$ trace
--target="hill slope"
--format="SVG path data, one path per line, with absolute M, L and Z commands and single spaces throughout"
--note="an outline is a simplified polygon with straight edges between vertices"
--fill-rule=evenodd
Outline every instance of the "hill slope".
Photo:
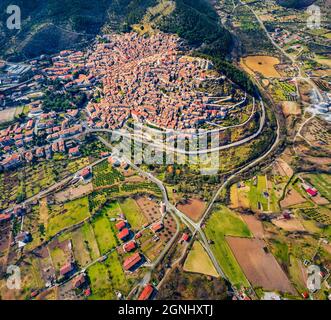
M 84 0 L 33 0 L 16 0 L 15 4 L 21 8 L 22 16 L 22 30 L 10 30 L 0 25 L 0 55 L 8 59 L 17 60 L 32 58 L 44 53 L 49 54 L 65 49 L 82 45 L 99 33 L 103 30 L 129 31 L 131 25 L 139 22 L 145 15 L 148 8 L 154 8 L 165 0 L 100 0 L 96 1 Z M 198 45 L 205 44 L 207 53 L 214 52 L 221 55 L 225 54 L 231 42 L 230 34 L 221 26 L 216 12 L 207 0 L 171 0 L 172 8 L 167 15 L 160 14 L 157 24 L 162 31 L 176 33 L 187 40 L 192 44 Z M 1 0 L 0 5 L 0 21 L 5 24 L 7 17 L 6 8 L 13 0 Z
M 33 57 L 43 53 L 50 53 L 64 49 L 82 42 L 98 34 L 106 22 L 113 27 L 120 30 L 127 25 L 138 21 L 144 14 L 147 7 L 154 4 L 157 0 L 100 0 L 96 1 L 84 0 L 50 0 L 46 1 L 42 0 L 16 0 L 15 4 L 21 8 L 22 18 L 22 30 L 9 30 L 5 27 L 1 28 L 0 47 L 0 53 L 6 56 L 14 57 L 18 59 L 26 57 Z M 9 4 L 13 4 L 11 0 L 2 0 L 0 3 L 0 20 L 4 25 L 7 19 L 6 8 Z
M 313 2 L 314 4 L 315 0 L 279 0 L 277 1 L 279 5 L 290 8 L 301 9 L 310 6 Z

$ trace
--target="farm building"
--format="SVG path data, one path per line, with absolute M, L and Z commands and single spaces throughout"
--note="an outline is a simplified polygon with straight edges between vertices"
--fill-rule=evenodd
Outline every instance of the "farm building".
M 148 300 L 152 295 L 154 291 L 154 287 L 152 285 L 148 284 L 147 284 L 143 290 L 138 298 L 138 300 Z
M 311 186 L 304 183 L 302 185 L 303 188 L 308 194 L 309 195 L 313 197 L 314 197 L 318 194 L 318 190 L 315 188 Z
M 125 228 L 118 234 L 118 238 L 122 240 L 124 240 L 128 237 L 130 233 L 129 229 Z
M 86 168 L 81 171 L 81 176 L 83 179 L 87 179 L 90 175 L 91 173 L 89 168 Z
M 136 244 L 135 241 L 131 241 L 127 243 L 123 246 L 123 250 L 126 252 L 130 252 L 132 251 L 136 248 Z
M 189 234 L 185 233 L 184 233 L 181 238 L 181 241 L 186 242 L 188 242 L 190 238 Z
M 126 227 L 126 222 L 122 220 L 123 221 L 121 221 L 116 224 L 116 228 L 120 231 L 124 228 Z
M 67 275 L 74 270 L 74 267 L 72 263 L 69 263 L 65 265 L 60 269 L 60 274 L 63 276 Z
M 124 261 L 123 266 L 123 268 L 127 271 L 131 270 L 133 267 L 142 261 L 142 257 L 141 257 L 140 253 L 136 252 L 138 253 L 136 253 L 132 255 Z
M 158 223 L 153 224 L 150 229 L 155 233 L 160 231 L 162 230 L 164 226 L 163 226 L 162 222 L 158 222 Z
M 84 274 L 81 274 L 79 275 L 72 280 L 72 284 L 73 288 L 78 288 L 82 286 L 84 283 L 85 285 L 86 280 Z

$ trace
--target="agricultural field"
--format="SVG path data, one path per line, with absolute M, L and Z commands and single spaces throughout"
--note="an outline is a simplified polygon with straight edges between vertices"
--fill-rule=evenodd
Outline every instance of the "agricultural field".
M 121 201 L 120 200 L 119 205 L 122 212 L 128 221 L 132 229 L 137 230 L 139 230 L 144 224 L 148 222 L 146 218 L 142 212 L 141 212 L 140 208 L 134 199 L 130 198 L 125 199 L 127 200 Z
M 295 290 L 272 254 L 267 251 L 264 240 L 233 237 L 227 237 L 227 242 L 246 276 L 254 287 L 261 287 L 266 290 L 275 291 L 285 293 L 296 294 Z
M 235 209 L 239 208 L 246 209 L 250 209 L 253 211 L 266 211 L 275 212 L 279 211 L 278 200 L 281 196 L 283 187 L 286 185 L 286 179 L 280 176 L 270 175 L 266 175 L 262 176 L 260 175 L 252 178 L 252 179 L 240 182 L 231 186 L 230 190 L 230 194 L 231 208 Z
M 293 84 L 288 82 L 282 81 L 274 81 L 272 87 L 273 94 L 275 98 L 279 101 L 286 101 L 295 102 L 297 99 L 296 90 L 296 86 Z
M 61 268 L 62 267 L 71 261 L 72 254 L 71 247 L 71 242 L 70 240 L 66 240 L 62 242 L 55 240 L 55 241 L 51 243 L 48 247 L 48 248 L 52 262 L 53 265 L 58 276 Z
M 114 300 L 117 298 L 116 293 L 119 292 L 126 295 L 129 291 L 130 287 L 127 279 L 122 268 L 121 262 L 119 261 L 119 257 L 116 251 L 115 251 L 108 256 L 107 260 L 102 263 L 98 262 L 87 269 L 87 272 L 90 282 L 91 291 L 92 295 L 88 299 L 95 300 Z
M 41 162 L 34 165 L 24 167 L 18 170 L 11 172 L 0 173 L 0 204 L 1 208 L 7 208 L 10 204 L 19 203 L 37 194 L 43 190 L 62 180 L 69 175 L 74 173 L 85 166 L 89 165 L 89 162 L 87 158 L 82 158 L 69 161 L 65 160 L 61 161 Z
M 95 188 L 97 187 L 106 186 L 110 186 L 120 181 L 124 181 L 124 177 L 121 173 L 105 160 L 99 164 L 93 167 L 93 184 Z
M 267 78 L 279 78 L 280 76 L 279 72 L 274 67 L 280 63 L 279 59 L 274 57 L 268 56 L 249 56 L 243 59 L 242 58 L 241 63 L 245 70 L 246 70 L 251 74 L 259 73 L 263 76 Z
M 73 248 L 74 257 L 80 267 L 83 267 L 99 258 L 100 254 L 99 250 L 98 245 L 95 238 L 93 229 L 91 223 L 85 223 L 82 227 L 72 232 L 71 236 Z
M 22 289 L 8 290 L 6 283 L 6 279 L 0 279 L 0 300 L 13 300 L 17 299 L 22 300 L 30 298 L 30 294 L 33 290 L 40 289 L 44 287 L 44 283 L 39 271 L 38 259 L 32 258 L 25 258 L 23 262 L 25 262 L 20 264 L 21 280 Z
M 330 203 L 331 199 L 331 175 L 329 174 L 306 174 L 308 175 L 303 175 L 303 178 L 309 183 L 315 187 L 321 195 L 322 197 L 326 198 Z
M 182 201 L 185 203 L 179 203 L 177 206 L 178 209 L 194 221 L 196 221 L 196 222 L 200 220 L 206 208 L 206 203 L 202 200 L 195 198 L 191 198 L 186 201 Z
M 146 218 L 148 221 L 148 223 L 152 223 L 160 220 L 161 218 L 161 214 L 160 205 L 149 197 L 145 196 L 140 196 L 135 200 L 143 214 Z
M 187 257 L 184 264 L 183 269 L 184 271 L 189 272 L 198 273 L 208 275 L 215 277 L 219 276 L 213 264 L 208 255 L 203 247 L 200 242 L 196 241 L 195 241 L 192 248 L 191 248 Z
M 246 278 L 226 241 L 226 236 L 243 237 L 251 237 L 251 234 L 247 226 L 241 218 L 233 212 L 225 207 L 222 206 L 215 210 L 207 222 L 205 229 L 205 234 L 211 243 L 211 247 L 222 269 L 233 284 L 237 286 L 243 285 L 248 288 L 249 284 Z
M 55 205 L 50 207 L 50 215 L 47 226 L 46 231 L 46 235 L 48 238 L 53 236 L 59 232 L 65 229 L 81 222 L 86 219 L 90 217 L 88 197 L 83 198 L 72 201 L 66 203 L 61 205 Z

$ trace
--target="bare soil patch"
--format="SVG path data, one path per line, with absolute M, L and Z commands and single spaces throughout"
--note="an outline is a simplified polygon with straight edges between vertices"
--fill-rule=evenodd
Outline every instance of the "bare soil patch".
M 92 192 L 93 190 L 93 186 L 92 182 L 87 184 L 83 184 L 76 187 L 70 187 L 60 192 L 55 194 L 55 200 L 58 202 L 65 202 L 69 200 L 74 200 L 82 197 Z
M 243 215 L 242 217 L 244 221 L 245 221 L 249 228 L 255 238 L 262 239 L 265 235 L 264 229 L 261 221 L 260 221 L 253 215 Z
M 199 220 L 202 216 L 206 208 L 206 203 L 203 201 L 199 199 L 193 198 L 189 199 L 188 199 L 187 203 L 183 204 L 178 204 L 177 206 L 178 210 L 179 210 L 194 221 L 199 221 Z
M 292 115 L 299 115 L 301 114 L 301 110 L 299 104 L 296 102 L 290 101 L 286 101 L 282 103 L 282 110 L 285 116 Z
M 272 254 L 265 250 L 266 246 L 265 242 L 259 239 L 255 239 L 232 237 L 225 237 L 228 243 L 237 260 L 246 276 L 252 285 L 256 287 L 261 287 L 266 290 L 286 292 L 296 295 L 296 292 L 286 275 L 277 262 L 275 258 Z

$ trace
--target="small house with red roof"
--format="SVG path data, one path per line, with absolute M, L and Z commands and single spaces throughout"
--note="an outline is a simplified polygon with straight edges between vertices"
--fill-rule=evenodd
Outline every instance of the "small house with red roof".
M 149 228 L 155 233 L 161 231 L 164 227 L 163 223 L 162 222 L 158 222 L 154 224 Z
M 72 280 L 72 284 L 73 288 L 78 288 L 85 284 L 86 281 L 85 276 L 84 274 L 81 274 L 79 275 Z
M 154 288 L 151 284 L 147 284 L 141 293 L 138 298 L 138 300 L 149 300 L 152 296 L 154 292 Z
M 117 230 L 121 231 L 122 229 L 126 227 L 126 222 L 123 220 L 119 222 L 115 225 L 117 229 Z
M 86 168 L 82 170 L 81 173 L 81 177 L 85 180 L 89 178 L 91 173 L 90 168 Z
M 123 246 L 123 250 L 126 252 L 130 252 L 133 251 L 136 247 L 136 243 L 135 241 L 131 241 L 127 243 Z
M 118 235 L 118 238 L 122 240 L 122 241 L 126 239 L 130 234 L 130 232 L 128 228 L 124 228 Z
M 181 238 L 181 241 L 186 242 L 188 242 L 190 238 L 189 234 L 185 233 L 184 233 Z
M 68 263 L 61 268 L 60 270 L 60 274 L 63 276 L 65 276 L 72 272 L 74 269 L 74 267 L 72 263 L 70 263 L 72 262 Z

